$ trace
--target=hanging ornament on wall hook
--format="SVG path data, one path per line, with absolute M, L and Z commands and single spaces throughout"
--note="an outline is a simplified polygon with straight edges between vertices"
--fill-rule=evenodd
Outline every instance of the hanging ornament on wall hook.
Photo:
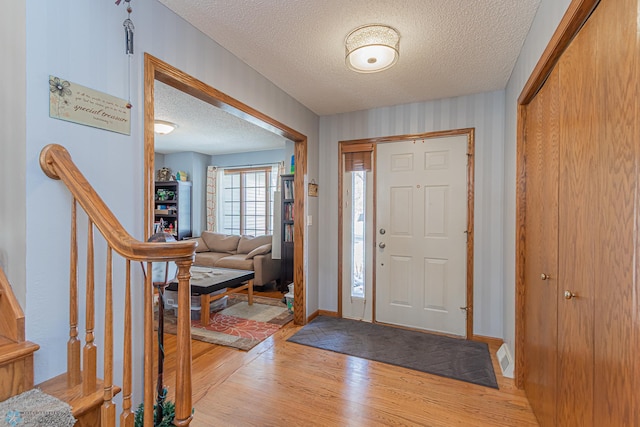
M 126 6 L 126 10 L 128 14 L 127 19 L 123 22 L 123 26 L 125 31 L 125 52 L 128 57 L 128 101 L 125 108 L 131 109 L 132 105 L 130 101 L 131 97 L 130 95 L 131 91 L 130 87 L 131 85 L 131 57 L 134 53 L 134 31 L 135 27 L 131 19 L 130 19 L 132 11 L 131 4 L 130 6 L 131 0 L 124 0 Z M 116 0 L 115 4 L 119 6 L 122 0 Z
M 123 26 L 125 30 L 125 38 L 126 54 L 131 55 L 134 53 L 134 30 L 135 28 L 133 23 L 130 18 L 132 10 L 130 3 L 131 0 L 124 0 L 127 4 L 127 11 L 128 15 L 127 19 L 123 22 Z

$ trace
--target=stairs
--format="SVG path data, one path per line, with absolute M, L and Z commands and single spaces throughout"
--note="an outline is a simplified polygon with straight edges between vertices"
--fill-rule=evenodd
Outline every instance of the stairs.
M 33 388 L 33 353 L 40 348 L 38 345 L 27 341 L 19 342 L 15 342 L 10 340 L 5 337 L 0 337 L 0 402 Z
M 15 297 L 8 281 L 1 267 L 0 270 L 0 402 L 34 388 L 33 354 L 40 348 L 37 344 L 25 340 L 24 319 L 24 314 Z M 101 425 L 101 416 L 100 411 L 103 403 L 104 389 L 102 381 L 97 380 L 95 391 L 89 395 L 83 396 L 82 383 L 72 387 L 67 386 L 67 374 L 65 373 L 42 383 L 37 386 L 42 391 L 63 401 L 71 406 L 73 415 L 78 421 L 74 427 L 93 427 Z M 120 392 L 120 388 L 114 385 L 113 389 L 114 395 Z
M 101 425 L 101 407 L 103 403 L 104 391 L 102 380 L 98 380 L 94 392 L 87 396 L 83 396 L 82 383 L 72 387 L 67 386 L 67 375 L 65 373 L 37 385 L 43 392 L 53 396 L 65 402 L 71 406 L 73 416 L 78 420 L 74 427 L 95 427 Z M 117 386 L 113 386 L 114 396 L 122 390 Z
M 24 314 L 14 295 L 3 270 L 0 267 L 0 401 L 2 401 L 33 388 L 33 353 L 39 349 L 38 345 L 25 340 L 24 319 Z

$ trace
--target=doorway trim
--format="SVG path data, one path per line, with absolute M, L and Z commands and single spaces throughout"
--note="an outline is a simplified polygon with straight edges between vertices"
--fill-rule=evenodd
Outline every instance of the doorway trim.
M 305 181 L 307 170 L 307 136 L 237 100 L 149 54 L 145 52 L 144 57 L 144 216 L 145 240 L 150 236 L 153 224 L 154 147 L 154 81 L 157 80 L 221 109 L 226 112 L 272 132 L 294 142 L 294 151 L 296 170 L 294 181 L 295 191 L 295 213 L 300 220 L 295 222 L 294 227 L 295 238 L 294 245 L 294 324 L 299 325 L 307 324 L 306 309 L 306 287 L 304 266 L 307 260 L 305 242 L 305 222 L 306 202 Z
M 453 130 L 390 136 L 353 140 L 339 141 L 338 160 L 338 192 L 339 196 L 338 215 L 338 317 L 342 318 L 342 293 L 343 285 L 342 281 L 343 269 L 343 184 L 343 155 L 348 146 L 356 144 L 373 144 L 373 153 L 374 193 L 373 197 L 374 209 L 373 216 L 374 228 L 376 225 L 377 169 L 376 165 L 377 155 L 377 144 L 452 136 L 467 135 L 467 155 L 468 159 L 467 172 L 467 229 L 468 233 L 467 246 L 466 305 L 467 309 L 466 330 L 466 339 L 473 339 L 473 266 L 474 256 L 473 252 L 474 244 L 474 166 L 475 128 L 462 128 Z M 376 288 L 376 278 L 374 273 L 372 284 L 373 290 L 372 322 L 377 323 L 375 310 Z M 376 254 L 374 249 L 373 258 L 373 263 L 376 264 Z

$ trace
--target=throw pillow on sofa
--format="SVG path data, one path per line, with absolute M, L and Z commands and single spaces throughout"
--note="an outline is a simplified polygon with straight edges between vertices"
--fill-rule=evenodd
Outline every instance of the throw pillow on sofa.
M 242 236 L 239 241 L 237 247 L 237 254 L 247 254 L 259 247 L 272 242 L 272 235 L 262 235 L 260 236 Z
M 203 231 L 201 237 L 208 248 L 212 252 L 235 254 L 237 253 L 238 243 L 241 237 L 237 235 L 226 235 L 221 233 L 217 233 L 208 231 Z
M 262 245 L 254 249 L 246 255 L 245 260 L 253 259 L 256 255 L 261 255 L 269 253 L 272 249 L 272 245 L 271 243 L 267 243 L 267 244 Z
M 191 239 L 196 240 L 197 244 L 195 252 L 198 253 L 205 252 L 209 251 L 209 248 L 201 237 L 196 237 Z

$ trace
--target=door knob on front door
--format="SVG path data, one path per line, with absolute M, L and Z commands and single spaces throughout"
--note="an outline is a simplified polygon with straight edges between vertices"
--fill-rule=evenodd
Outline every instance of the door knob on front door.
M 568 290 L 565 290 L 564 293 L 564 298 L 568 300 L 569 300 L 576 297 L 576 294 L 575 294 Z
M 542 273 L 540 277 L 542 281 L 543 280 L 547 280 L 550 279 L 550 276 L 544 273 Z
M 379 246 L 380 249 L 384 249 L 386 246 L 387 245 L 383 242 L 380 242 L 378 246 Z

